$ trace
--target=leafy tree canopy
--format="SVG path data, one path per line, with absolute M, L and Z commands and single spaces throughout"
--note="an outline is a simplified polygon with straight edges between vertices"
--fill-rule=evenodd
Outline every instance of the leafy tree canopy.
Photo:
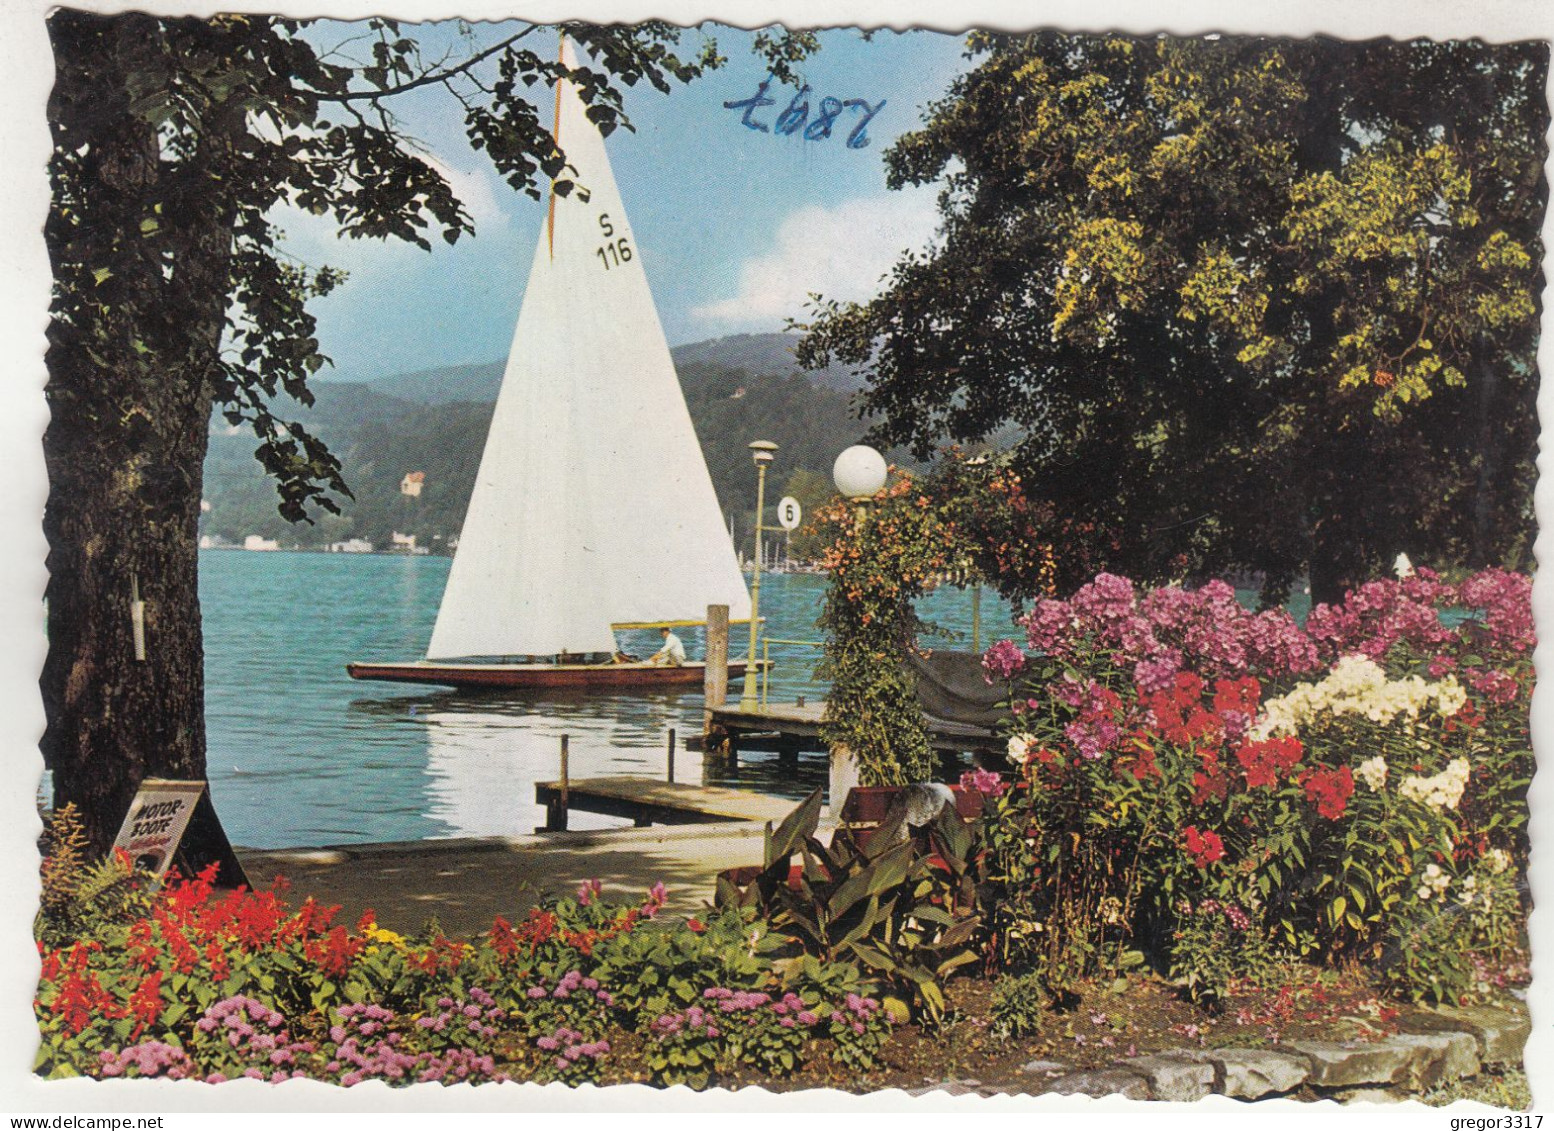
M 921 457 L 945 439 L 972 443 L 1011 423 L 1020 430 L 1013 466 L 1070 528 L 1059 542 L 1062 583 L 1084 580 L 1062 560 L 1074 526 L 1095 531 L 1095 544 L 1067 557 L 1161 581 L 1238 568 L 1264 573 L 1272 597 L 1306 570 L 1320 599 L 1407 551 L 1419 560 L 1522 561 L 1530 550 L 1535 381 L 1548 45 L 1539 43 L 1133 39 L 1044 33 L 1019 37 L 973 34 L 968 53 L 979 62 L 885 155 L 891 187 L 939 183 L 942 228 L 932 247 L 903 256 L 878 297 L 864 304 L 820 303 L 799 353 L 806 365 L 840 361 L 868 368 L 865 408 L 882 443 L 910 443 Z

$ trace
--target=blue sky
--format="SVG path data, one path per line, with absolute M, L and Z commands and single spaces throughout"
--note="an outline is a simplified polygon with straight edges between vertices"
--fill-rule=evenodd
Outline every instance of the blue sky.
M 934 32 L 880 32 L 868 43 L 852 32 L 822 32 L 822 50 L 802 66 L 813 108 L 822 96 L 887 103 L 868 123 L 868 148 L 847 148 L 845 129 L 819 141 L 749 129 L 722 103 L 752 97 L 765 74 L 743 30 L 706 24 L 728 61 L 725 67 L 666 96 L 645 86 L 628 92 L 626 106 L 637 132 L 618 131 L 608 140 L 611 158 L 670 345 L 736 333 L 778 330 L 787 316 L 799 316 L 809 290 L 844 299 L 866 298 L 902 250 L 933 238 L 934 190 L 891 192 L 885 186 L 882 153 L 896 137 L 920 124 L 922 111 L 966 67 L 961 38 Z M 323 352 L 336 362 L 329 376 L 348 379 L 499 358 L 508 348 L 544 208 L 503 183 L 464 138 L 461 108 L 447 93 L 433 87 L 395 100 L 392 107 L 407 131 L 425 145 L 475 219 L 476 237 L 426 253 L 412 246 L 337 239 L 330 222 L 285 209 L 275 215 L 288 234 L 287 251 L 306 262 L 344 267 L 352 278 L 335 294 L 314 303 Z M 426 25 L 417 31 L 430 58 L 437 45 L 458 46 L 453 25 Z M 755 112 L 770 127 L 793 94 L 774 83 L 768 92 L 776 104 Z M 515 27 L 482 23 L 472 29 L 474 43 L 492 43 Z M 347 39 L 350 25 L 329 25 L 314 38 L 322 44 Z

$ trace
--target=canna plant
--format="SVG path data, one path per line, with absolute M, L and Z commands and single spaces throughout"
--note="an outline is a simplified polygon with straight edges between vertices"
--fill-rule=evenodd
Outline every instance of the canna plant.
M 855 964 L 892 987 L 884 1006 L 900 1019 L 914 1013 L 933 1024 L 943 1018 L 946 1006 L 942 983 L 952 972 L 977 960 L 980 940 L 974 868 L 979 848 L 979 833 L 951 809 L 945 809 L 919 834 L 893 843 L 880 836 L 861 845 L 852 837 L 836 836 L 828 847 L 816 837 L 821 795 L 816 790 L 768 838 L 762 871 L 744 888 L 720 877 L 717 895 L 719 905 L 755 906 L 774 931 L 792 936 L 808 955 L 824 966 Z

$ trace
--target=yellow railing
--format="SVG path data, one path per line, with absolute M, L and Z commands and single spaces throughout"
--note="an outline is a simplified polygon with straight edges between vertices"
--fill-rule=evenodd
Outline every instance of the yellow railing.
M 761 665 L 759 691 L 759 705 L 763 710 L 767 703 L 768 680 L 771 669 L 769 646 L 773 644 L 819 648 L 824 648 L 824 641 L 784 639 L 761 636 L 759 643 L 761 654 Z

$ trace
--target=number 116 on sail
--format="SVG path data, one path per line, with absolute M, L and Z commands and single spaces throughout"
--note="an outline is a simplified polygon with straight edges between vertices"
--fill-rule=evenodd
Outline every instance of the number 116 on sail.
M 616 235 L 607 213 L 601 213 L 598 218 L 601 234 L 606 241 L 596 249 L 596 253 L 607 271 L 615 266 L 619 266 L 633 259 L 633 252 L 625 235 L 612 239 Z

